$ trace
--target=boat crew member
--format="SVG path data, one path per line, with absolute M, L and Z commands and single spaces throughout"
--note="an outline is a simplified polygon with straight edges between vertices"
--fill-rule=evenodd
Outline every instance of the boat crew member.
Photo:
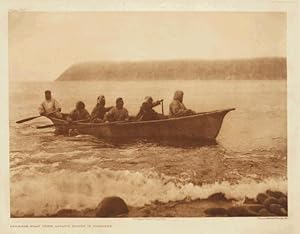
M 90 115 L 89 112 L 85 109 L 85 105 L 82 101 L 78 101 L 74 110 L 68 115 L 67 120 L 70 121 L 77 121 L 82 120 L 82 122 L 91 120 L 90 119 Z
M 45 93 L 45 99 L 41 104 L 38 109 L 39 109 L 40 116 L 41 115 L 45 115 L 52 116 L 58 118 L 62 118 L 61 109 L 60 104 L 53 98 L 50 90 L 46 90 Z
M 102 95 L 100 95 L 97 99 L 97 103 L 93 110 L 91 114 L 91 121 L 95 123 L 99 123 L 104 122 L 104 117 L 105 113 L 109 111 L 109 110 L 113 108 L 114 107 L 105 107 L 105 97 Z
M 124 106 L 124 102 L 122 98 L 120 97 L 116 99 L 116 106 L 111 109 L 106 113 L 104 117 L 104 121 L 114 122 L 115 121 L 127 121 L 129 120 L 129 116 L 128 111 L 127 109 L 122 106 Z
M 183 103 L 183 95 L 184 95 L 183 91 L 178 90 L 178 91 L 175 92 L 173 100 L 169 106 L 169 116 L 172 117 L 179 117 L 191 115 L 195 114 L 195 112 L 189 109 L 187 109 Z
M 140 121 L 156 120 L 164 118 L 163 117 L 163 115 L 158 113 L 154 110 L 151 108 L 155 108 L 153 107 L 160 105 L 163 100 L 159 100 L 155 102 L 153 102 L 153 98 L 151 96 L 147 96 L 146 98 L 145 96 L 145 100 L 140 108 L 139 112 L 136 117 L 137 120 Z

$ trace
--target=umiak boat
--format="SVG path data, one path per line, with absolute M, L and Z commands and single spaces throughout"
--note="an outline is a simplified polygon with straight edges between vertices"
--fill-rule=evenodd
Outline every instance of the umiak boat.
M 122 139 L 135 138 L 152 139 L 175 140 L 179 139 L 198 140 L 215 140 L 221 128 L 224 117 L 229 112 L 236 109 L 233 108 L 229 109 L 198 113 L 194 115 L 176 118 L 171 118 L 159 120 L 147 121 L 138 121 L 103 123 L 71 123 L 71 124 L 64 120 L 51 117 L 49 118 L 53 123 L 57 131 L 61 133 L 68 133 L 70 129 L 75 129 L 80 134 L 92 135 L 101 138 Z

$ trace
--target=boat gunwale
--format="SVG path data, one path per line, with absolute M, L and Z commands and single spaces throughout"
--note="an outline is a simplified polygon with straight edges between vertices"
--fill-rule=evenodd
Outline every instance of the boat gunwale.
M 226 114 L 231 111 L 235 110 L 235 108 L 230 108 L 228 109 L 211 111 L 209 112 L 203 112 L 197 113 L 193 115 L 186 116 L 174 118 L 162 119 L 158 120 L 140 121 L 131 121 L 133 122 L 127 121 L 122 121 L 103 123 L 97 123 L 85 122 L 69 123 L 68 121 L 56 118 L 50 117 L 46 117 L 49 118 L 53 123 L 52 119 L 53 120 L 57 122 L 61 122 L 61 125 L 71 125 L 76 125 L 88 127 L 94 126 L 96 127 L 101 126 L 120 125 L 128 125 L 145 124 L 156 123 L 171 122 L 188 119 L 192 119 L 198 117 L 208 115 L 219 113 L 226 112 L 225 115 Z M 55 122 L 54 125 L 58 125 Z

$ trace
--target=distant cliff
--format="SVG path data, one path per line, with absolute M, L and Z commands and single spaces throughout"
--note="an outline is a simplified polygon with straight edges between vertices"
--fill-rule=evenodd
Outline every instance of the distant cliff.
M 134 62 L 90 62 L 75 64 L 70 67 L 61 74 L 57 79 L 59 81 L 89 81 L 112 80 L 167 80 L 184 79 L 188 80 L 195 79 L 211 80 L 216 79 L 257 80 L 273 80 L 286 79 L 287 75 L 286 58 L 258 58 L 254 59 L 226 60 L 182 60 L 160 61 Z

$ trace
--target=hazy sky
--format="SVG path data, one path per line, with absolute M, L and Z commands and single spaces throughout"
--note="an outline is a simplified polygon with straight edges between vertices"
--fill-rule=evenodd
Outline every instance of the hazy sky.
M 54 80 L 69 66 L 76 62 L 110 60 L 138 60 L 189 59 L 244 58 L 255 57 L 286 56 L 286 15 L 282 13 L 221 13 L 177 12 L 128 12 L 124 13 L 108 12 L 87 13 L 81 12 L 65 13 L 9 12 L 9 71 L 11 80 Z

